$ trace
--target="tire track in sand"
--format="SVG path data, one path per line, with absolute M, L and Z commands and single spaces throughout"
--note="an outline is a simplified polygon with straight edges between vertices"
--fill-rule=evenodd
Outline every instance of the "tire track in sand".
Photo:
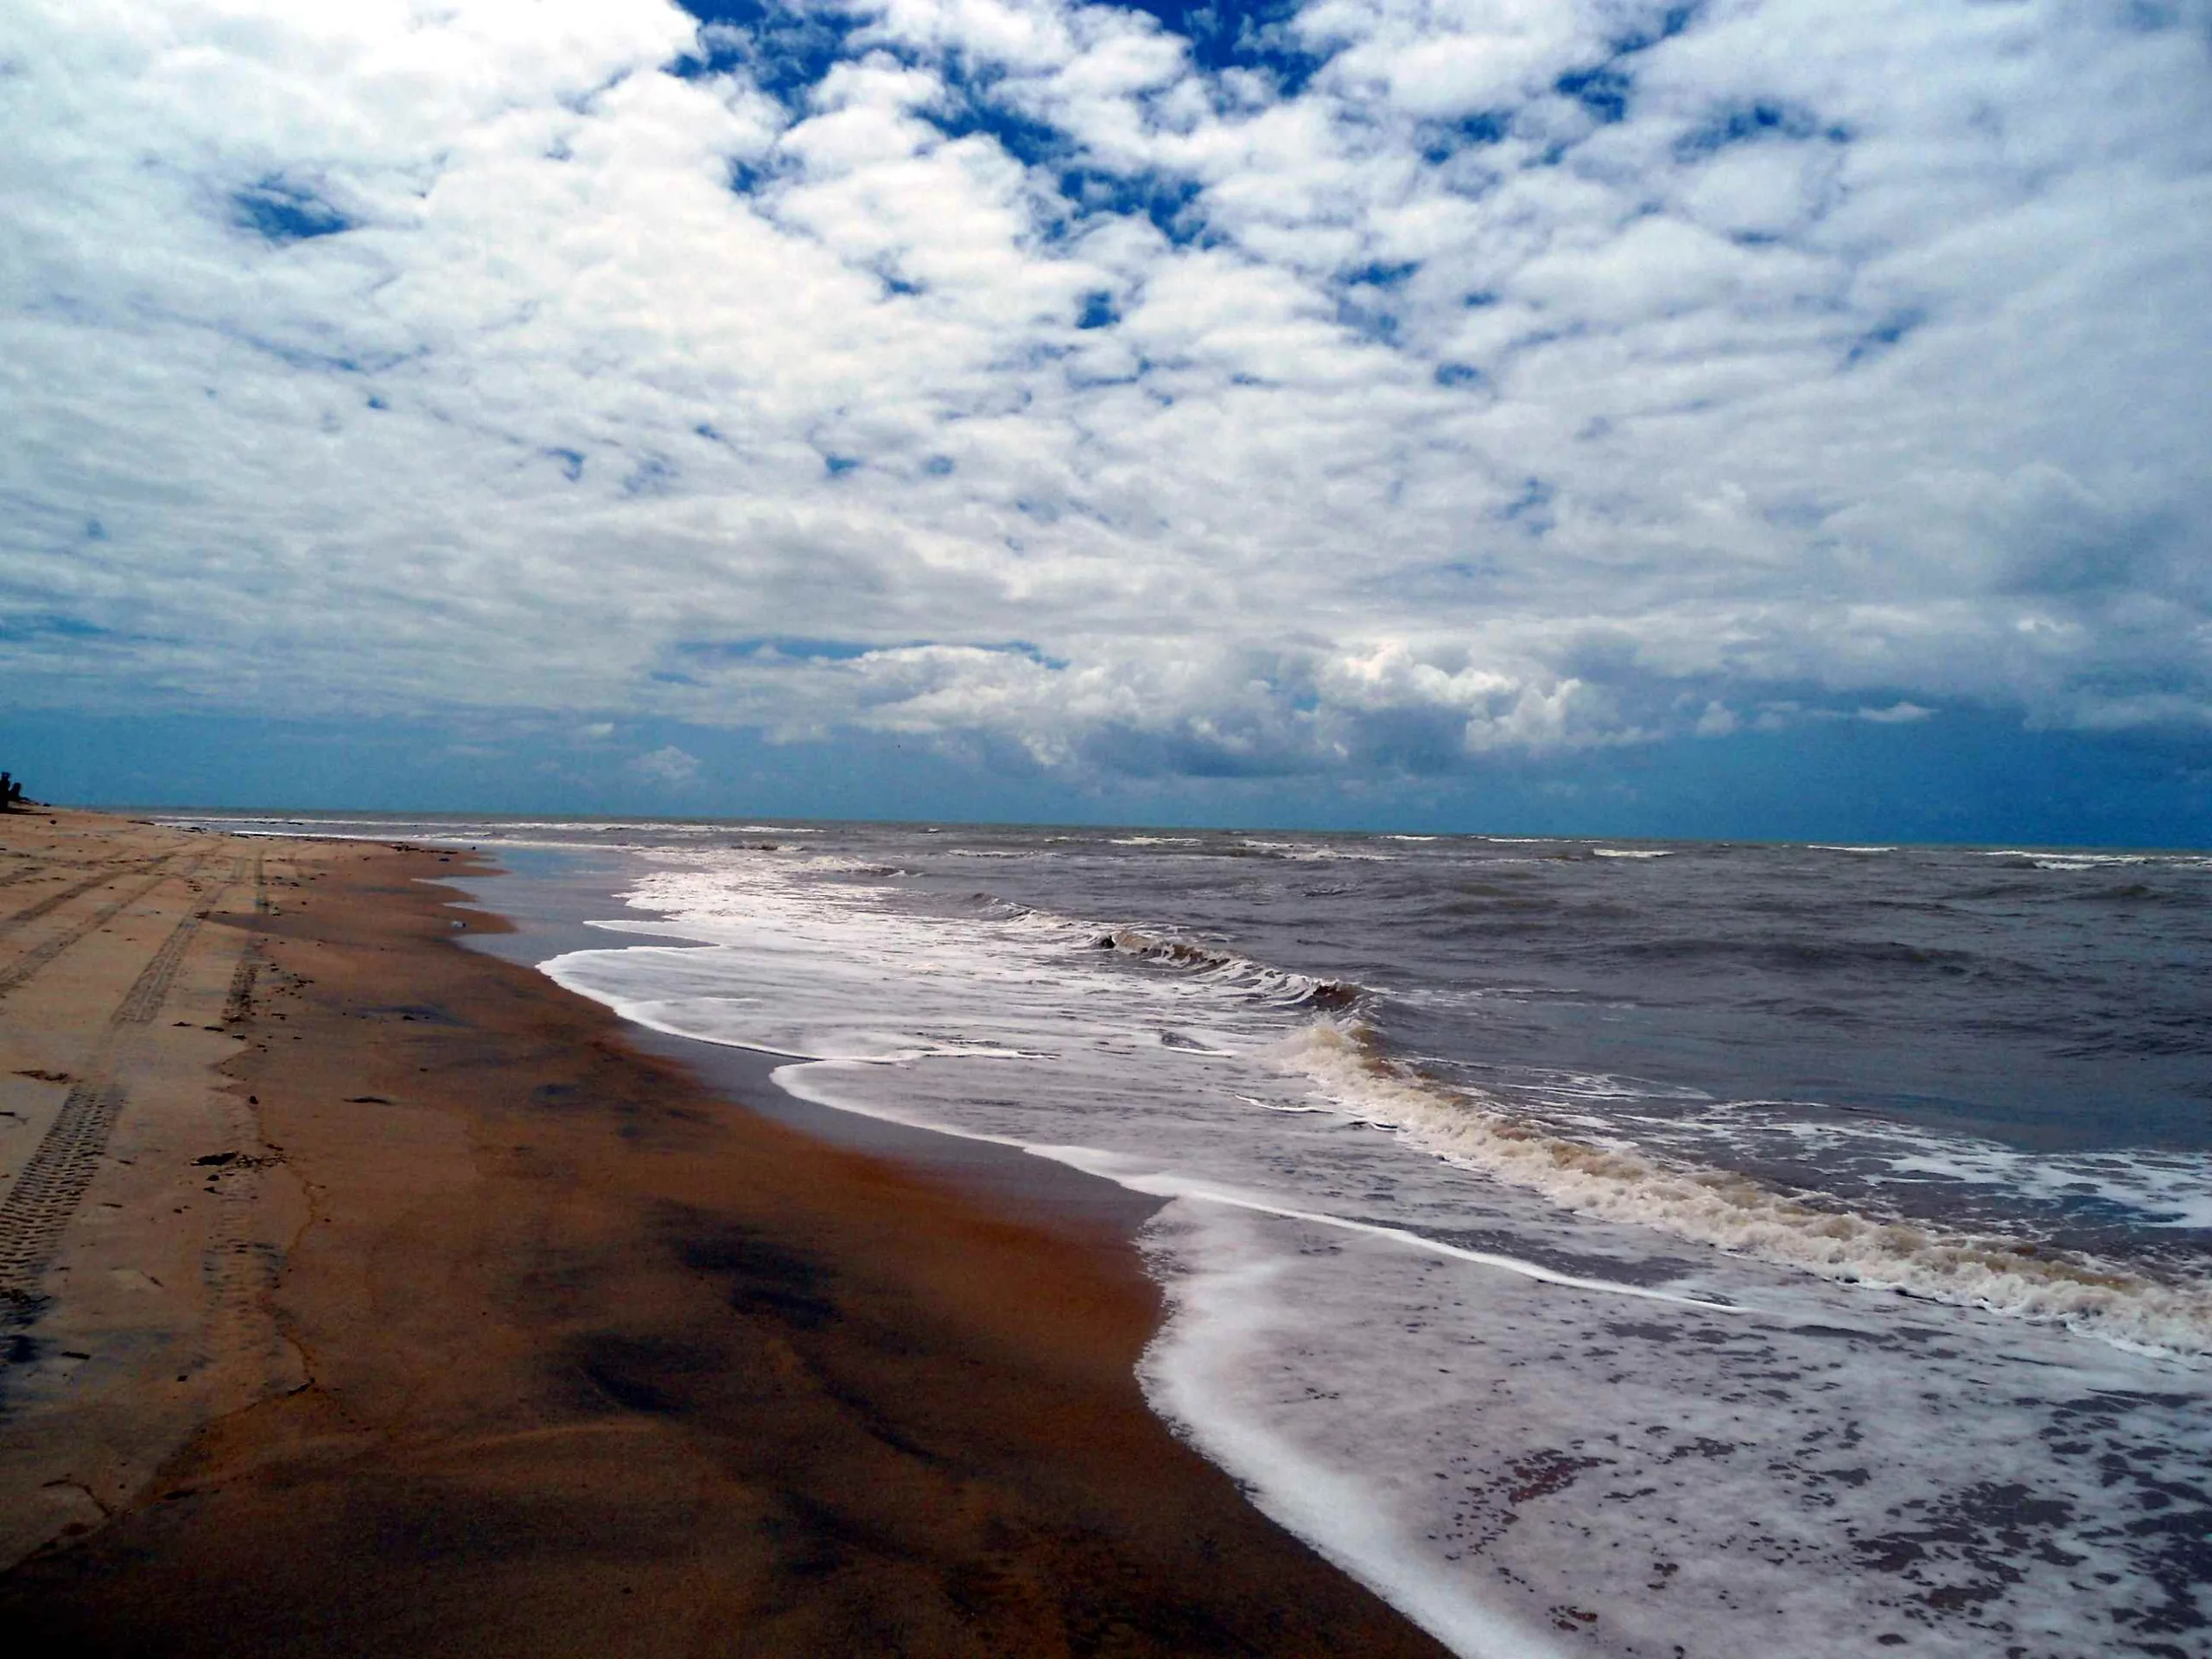
M 261 937 L 257 933 L 250 933 L 236 965 L 226 1000 L 222 1019 L 227 1026 L 244 1021 L 251 1014 L 252 996 L 262 960 Z M 269 911 L 264 855 L 257 852 L 251 868 L 255 915 L 264 915 Z M 244 860 L 234 861 L 233 881 L 244 880 Z
M 44 873 L 46 867 L 35 861 L 22 864 L 0 874 L 0 888 L 10 887 Z
M 42 917 L 75 897 L 115 880 L 116 873 L 111 870 L 99 872 L 59 892 L 48 895 L 5 918 L 4 925 L 12 928 Z
M 180 969 L 186 951 L 224 890 L 220 888 L 182 918 L 142 969 L 105 1024 L 82 1076 L 73 1084 L 55 1120 L 0 1204 L 0 1309 L 20 1319 L 36 1306 L 41 1280 L 97 1170 L 117 1120 L 127 1102 L 127 1090 L 115 1074 L 124 1047 L 157 1014 Z M 159 872 L 105 912 L 109 916 L 165 878 L 168 873 Z M 76 931 L 79 938 L 103 918 L 96 916 Z
M 26 1310 L 34 1301 L 37 1283 L 84 1195 L 126 1097 L 123 1084 L 106 1077 L 79 1080 L 72 1088 L 60 1114 L 4 1200 L 0 1200 L 0 1304 Z
M 225 1152 L 208 1173 L 207 1186 L 216 1201 L 202 1260 L 210 1308 L 207 1331 L 210 1362 L 219 1369 L 255 1376 L 261 1386 L 281 1386 L 289 1351 L 276 1324 L 266 1313 L 264 1299 L 278 1282 L 284 1254 L 276 1243 L 255 1233 L 267 1170 L 283 1159 L 264 1141 L 257 1108 L 234 1089 L 221 1095 L 219 1106 Z M 254 986 L 264 953 L 262 935 L 249 933 L 232 980 L 224 1014 L 226 1025 L 251 1018 Z M 264 857 L 257 853 L 251 868 L 255 912 L 266 913 L 268 899 Z M 233 863 L 233 882 L 243 882 L 248 874 L 243 857 Z
M 201 860 L 186 867 L 181 873 L 156 869 L 136 886 L 67 929 L 21 955 L 15 961 L 0 969 L 0 998 L 10 994 L 60 955 L 171 875 L 178 873 L 188 877 L 196 871 Z M 76 892 L 89 890 L 82 886 Z

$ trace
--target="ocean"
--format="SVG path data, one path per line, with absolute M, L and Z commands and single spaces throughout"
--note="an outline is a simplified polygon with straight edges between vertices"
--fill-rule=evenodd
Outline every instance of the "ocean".
M 816 1105 L 1021 1148 L 1163 1201 L 1139 1239 L 1172 1310 L 1140 1378 L 1159 1414 L 1246 1486 L 1254 1503 L 1465 1655 L 2212 1655 L 2212 855 L 918 825 L 225 817 L 181 819 L 231 830 L 435 840 L 506 855 L 515 875 L 585 893 L 588 931 L 538 964 L 558 982 L 665 1035 L 777 1057 L 776 1083 Z

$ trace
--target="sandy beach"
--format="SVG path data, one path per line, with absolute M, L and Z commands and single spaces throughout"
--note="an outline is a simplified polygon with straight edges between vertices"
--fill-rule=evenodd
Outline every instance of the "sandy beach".
M 954 1181 L 806 1135 L 626 1038 L 620 1021 L 528 969 L 460 948 L 457 938 L 502 926 L 436 880 L 481 871 L 464 855 L 373 844 L 199 836 L 80 812 L 0 817 L 0 1288 L 7 1325 L 0 1409 L 0 1617 L 39 1653 L 1437 1653 L 1428 1638 L 1264 1518 L 1146 1410 L 1132 1371 L 1161 1308 L 1111 1207 L 993 1205 Z

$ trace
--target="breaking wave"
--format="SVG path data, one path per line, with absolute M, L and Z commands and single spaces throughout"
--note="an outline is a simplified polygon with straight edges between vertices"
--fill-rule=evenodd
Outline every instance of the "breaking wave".
M 1234 990 L 1287 1006 L 1343 1010 L 1358 1006 L 1367 995 L 1363 987 L 1345 982 L 1319 979 L 1267 965 L 1229 950 L 1169 936 L 1153 934 L 1129 926 L 1102 931 L 1095 940 L 1096 948 L 1111 950 L 1142 961 L 1192 970 Z
M 2054 1323 L 2135 1350 L 2195 1355 L 2212 1352 L 2212 1289 L 2162 1282 L 2126 1267 L 2004 1236 L 1970 1234 L 1854 1212 L 1777 1191 L 1745 1175 L 1715 1169 L 1668 1166 L 1638 1150 L 1575 1140 L 1530 1124 L 1471 1090 L 1437 1084 L 1382 1052 L 1372 1027 L 1323 1019 L 1284 1040 L 1274 1057 L 1363 1119 L 1389 1127 L 1426 1151 L 1535 1192 L 1578 1213 L 1657 1229 L 1675 1236 L 1847 1282 Z

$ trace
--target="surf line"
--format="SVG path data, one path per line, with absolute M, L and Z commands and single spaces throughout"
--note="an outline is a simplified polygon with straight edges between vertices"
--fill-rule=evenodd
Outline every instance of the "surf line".
M 817 1105 L 1014 1149 L 1056 1161 L 1147 1196 L 1170 1199 L 1186 1198 L 1372 1236 L 1395 1244 L 1560 1287 L 1720 1313 L 1756 1313 L 1758 1309 L 1731 1301 L 1569 1274 L 1522 1259 L 1457 1245 L 1409 1230 L 1300 1209 L 1172 1173 L 1138 1173 L 1126 1168 L 1126 1155 L 1082 1147 L 1033 1144 L 1013 1138 L 849 1105 L 825 1091 L 807 1087 L 798 1075 L 808 1070 L 883 1064 L 873 1058 L 793 1058 L 794 1063 L 774 1068 L 770 1078 L 788 1094 Z
M 1753 1313 L 1758 1310 L 1736 1302 L 1569 1274 L 1518 1258 L 1459 1246 L 1414 1230 L 1321 1212 L 1305 1211 L 1173 1175 L 1116 1174 L 1108 1166 L 1113 1154 L 1098 1154 L 1087 1148 L 1028 1147 L 1025 1149 L 1101 1176 L 1150 1196 L 1193 1199 L 1268 1216 L 1374 1236 L 1399 1246 L 1477 1265 L 1556 1287 L 1670 1304 L 1716 1313 Z

